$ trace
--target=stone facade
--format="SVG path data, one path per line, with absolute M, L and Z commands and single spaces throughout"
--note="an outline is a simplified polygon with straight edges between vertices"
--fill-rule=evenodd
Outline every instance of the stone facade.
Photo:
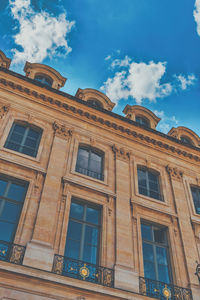
M 182 143 L 175 137 L 160 133 L 152 128 L 145 128 L 129 118 L 118 116 L 110 111 L 114 105 L 109 101 L 109 108 L 98 108 L 88 104 L 85 100 L 64 93 L 36 82 L 31 78 L 17 74 L 3 67 L 0 70 L 0 173 L 6 176 L 19 179 L 29 183 L 26 196 L 13 242 L 12 254 L 7 262 L 0 259 L 0 299 L 20 300 L 59 299 L 81 300 L 104 299 L 132 299 L 137 300 L 154 298 L 145 296 L 145 286 L 139 288 L 139 278 L 144 276 L 143 254 L 141 232 L 141 220 L 164 226 L 168 231 L 169 250 L 172 276 L 174 285 L 192 290 L 194 300 L 200 300 L 200 286 L 195 272 L 197 263 L 200 259 L 200 215 L 196 213 L 191 192 L 191 186 L 200 186 L 200 148 Z M 100 244 L 99 265 L 114 270 L 114 286 L 110 287 L 68 277 L 61 275 L 71 201 L 73 197 L 101 206 L 102 218 Z M 17 120 L 42 128 L 42 134 L 36 158 L 5 148 L 4 146 L 12 125 Z M 77 154 L 80 143 L 104 152 L 103 181 L 76 171 Z M 164 201 L 140 194 L 138 186 L 137 169 L 138 165 L 159 172 L 160 184 Z M 179 299 L 192 299 L 187 295 Z M 101 103 L 105 104 L 106 99 L 105 94 Z M 55 263 L 55 255 L 61 258 Z M 96 93 L 89 90 L 93 98 Z M 102 100 L 98 91 L 98 101 Z M 199 144 L 195 139 L 195 145 Z

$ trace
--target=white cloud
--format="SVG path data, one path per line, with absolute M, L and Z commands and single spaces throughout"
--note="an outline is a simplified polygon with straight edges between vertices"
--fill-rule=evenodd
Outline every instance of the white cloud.
M 175 116 L 170 117 L 165 115 L 164 111 L 162 111 L 154 110 L 155 115 L 159 117 L 160 119 L 161 117 L 161 121 L 158 123 L 157 130 L 158 130 L 164 133 L 168 133 L 170 129 L 174 126 L 178 124 L 178 121 Z
M 109 55 L 105 57 L 105 60 L 110 60 L 111 59 L 111 55 Z
M 131 62 L 131 60 L 128 56 L 124 56 L 126 57 L 122 60 L 117 59 L 112 62 L 111 67 L 126 67 L 126 69 L 121 72 L 116 72 L 113 77 L 109 78 L 105 81 L 100 89 L 104 91 L 112 101 L 116 102 L 122 98 L 126 99 L 130 97 L 134 98 L 138 104 L 141 104 L 143 99 L 149 99 L 150 101 L 154 101 L 158 98 L 164 97 L 170 94 L 172 90 L 172 87 L 170 83 L 165 83 L 161 84 L 160 81 L 165 73 L 166 69 L 166 63 L 162 62 L 155 63 L 152 61 L 146 64 L 142 62 L 141 63 Z
M 117 69 L 113 75 L 106 80 L 100 88 L 113 102 L 117 103 L 121 99 L 127 100 L 129 97 L 134 99 L 137 104 L 141 104 L 143 100 L 147 99 L 151 102 L 155 102 L 159 98 L 163 98 L 169 95 L 173 92 L 177 92 L 179 90 L 186 90 L 189 86 L 194 85 L 197 79 L 194 74 L 185 75 L 181 74 L 177 75 L 172 75 L 172 80 L 169 82 L 162 83 L 166 70 L 167 62 L 158 62 L 156 63 L 152 61 L 148 63 L 140 62 L 141 63 L 134 62 L 130 57 L 126 56 L 122 59 L 117 59 L 111 60 L 110 64 L 112 72 Z
M 179 82 L 180 86 L 182 90 L 186 90 L 189 86 L 194 85 L 197 79 L 194 74 L 190 74 L 187 76 L 185 76 L 181 74 L 179 75 L 175 75 L 175 77 Z
M 46 57 L 50 57 L 54 55 L 58 55 L 62 52 L 66 56 L 72 49 L 68 45 L 68 43 L 66 39 L 66 35 L 70 32 L 75 23 L 74 21 L 68 21 L 66 18 L 66 13 L 62 13 L 56 17 L 51 15 L 47 12 L 43 11 L 36 13 L 31 6 L 30 0 L 9 0 L 12 15 L 14 19 L 18 21 L 19 28 L 18 26 L 19 31 L 14 37 L 15 43 L 23 49 L 22 51 L 16 50 L 18 49 L 13 49 L 14 56 L 12 61 L 15 63 L 19 63 L 23 62 L 27 60 L 31 62 L 42 62 Z
M 200 37 L 200 0 L 196 0 L 195 4 L 194 13 L 193 11 L 194 18 L 196 22 L 197 26 L 197 32 Z

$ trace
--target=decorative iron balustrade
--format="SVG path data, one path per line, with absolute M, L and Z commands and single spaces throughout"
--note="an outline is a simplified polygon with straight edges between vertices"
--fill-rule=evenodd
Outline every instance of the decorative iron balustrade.
M 76 172 L 83 174 L 96 179 L 103 180 L 104 180 L 104 177 L 102 173 L 98 173 L 85 168 L 79 167 L 81 166 L 76 165 Z
M 168 284 L 163 282 L 158 281 L 142 277 L 140 277 L 139 280 L 139 290 L 140 294 L 150 297 L 162 300 L 193 300 L 192 295 L 192 291 L 189 289 L 176 286 L 172 284 Z
M 78 260 L 73 259 L 58 255 L 54 255 L 54 260 L 52 272 L 61 275 L 69 277 L 87 281 L 105 286 L 110 287 L 114 287 L 114 270 L 93 264 Z
M 25 247 L 24 246 L 10 243 L 0 240 L 0 260 L 9 262 L 17 264 L 22 264 L 23 259 L 25 251 Z

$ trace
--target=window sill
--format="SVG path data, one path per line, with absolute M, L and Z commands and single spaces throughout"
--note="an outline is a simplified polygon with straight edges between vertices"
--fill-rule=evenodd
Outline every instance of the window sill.
M 97 179 L 89 176 L 87 175 L 85 175 L 74 170 L 70 172 L 72 173 L 71 174 L 75 175 L 79 177 L 81 177 L 85 179 L 90 181 L 91 180 L 99 184 L 104 185 L 108 185 L 105 177 L 104 175 L 104 180 Z
M 164 201 L 158 200 L 154 198 L 140 194 L 141 193 L 136 192 L 136 196 L 141 199 L 144 200 L 146 200 L 151 201 L 151 202 L 156 204 L 156 205 L 160 204 L 162 207 L 162 205 L 167 206 L 169 207 L 168 203 L 167 203 Z M 134 201 L 134 199 L 131 200 Z
M 38 153 L 36 157 L 35 157 L 24 154 L 20 152 L 15 151 L 4 147 L 3 146 L 0 150 L 1 151 L 7 153 L 11 153 L 11 154 L 19 156 L 23 158 L 37 162 L 40 162 L 40 158 Z

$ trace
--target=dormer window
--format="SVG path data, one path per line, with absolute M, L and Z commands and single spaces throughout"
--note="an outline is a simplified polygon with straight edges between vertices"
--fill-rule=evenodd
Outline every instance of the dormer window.
M 149 122 L 150 121 L 145 118 L 141 116 L 136 116 L 135 121 L 136 119 L 136 122 L 144 126 L 149 127 L 150 126 Z
M 190 138 L 183 136 L 181 136 L 180 139 L 183 143 L 190 145 L 193 145 L 192 140 L 191 142 Z
M 87 102 L 93 106 L 97 107 L 98 108 L 103 108 L 103 106 L 101 102 L 95 99 L 91 99 L 87 101 Z
M 37 81 L 38 81 L 43 84 L 50 86 L 52 86 L 53 80 L 49 77 L 45 76 L 47 75 L 40 74 L 36 74 L 34 79 Z

